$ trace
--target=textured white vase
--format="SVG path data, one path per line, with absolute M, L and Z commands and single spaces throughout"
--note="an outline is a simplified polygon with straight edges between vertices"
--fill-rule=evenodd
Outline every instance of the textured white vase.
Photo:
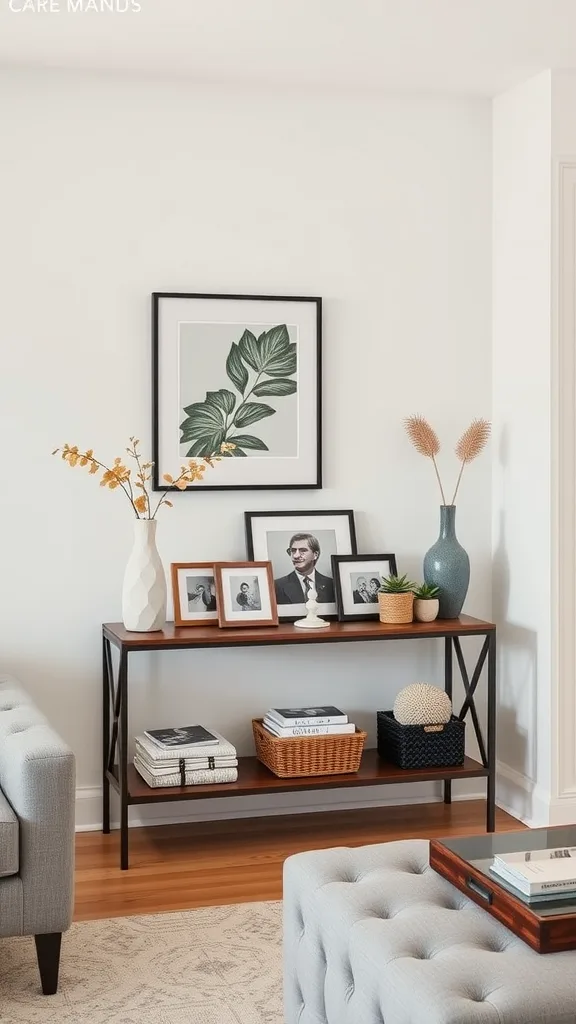
M 125 628 L 130 631 L 146 632 L 160 630 L 164 627 L 166 616 L 167 591 L 165 572 L 156 545 L 156 520 L 137 519 L 134 524 L 134 545 L 125 570 L 122 597 L 122 617 Z

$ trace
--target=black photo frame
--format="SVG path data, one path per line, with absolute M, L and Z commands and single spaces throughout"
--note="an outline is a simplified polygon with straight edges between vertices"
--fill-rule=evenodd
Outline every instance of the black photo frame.
M 338 617 L 338 621 L 360 621 L 379 618 L 379 612 L 377 592 L 375 592 L 375 601 L 371 602 L 364 596 L 361 580 L 363 577 L 367 590 L 367 596 L 371 597 L 370 588 L 371 582 L 380 581 L 384 576 L 397 574 L 397 568 L 395 554 L 370 554 L 332 555 L 332 571 L 334 582 Z M 352 574 L 354 570 L 348 568 L 348 589 L 343 588 L 342 567 L 349 567 L 354 565 L 358 566 L 354 574 L 358 579 L 354 580 Z M 355 582 L 360 584 L 358 588 L 354 589 Z
M 310 509 L 302 511 L 267 511 L 245 512 L 245 521 L 247 556 L 250 560 L 267 560 L 272 564 L 277 605 L 281 622 L 293 621 L 306 615 L 306 561 L 310 561 L 308 579 L 313 579 L 317 590 L 320 617 L 331 619 L 337 618 L 337 608 L 332 571 L 331 555 L 355 555 L 357 549 L 354 511 L 347 509 L 335 510 Z M 290 553 L 291 540 L 298 535 L 308 535 L 313 539 L 302 541 L 302 552 Z
M 172 481 L 164 479 L 191 458 L 221 456 L 214 469 L 185 489 L 193 491 L 303 489 L 322 488 L 322 299 L 318 297 L 159 292 L 152 293 L 152 483 L 155 491 L 175 491 Z

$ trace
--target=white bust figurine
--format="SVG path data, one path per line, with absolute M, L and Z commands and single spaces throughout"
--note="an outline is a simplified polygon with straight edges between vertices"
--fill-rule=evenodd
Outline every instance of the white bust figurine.
M 317 611 L 319 607 L 317 600 L 317 592 L 312 587 L 308 593 L 308 599 L 305 605 L 307 612 L 306 618 L 295 621 L 294 626 L 301 628 L 318 628 L 329 627 L 330 623 L 317 615 Z

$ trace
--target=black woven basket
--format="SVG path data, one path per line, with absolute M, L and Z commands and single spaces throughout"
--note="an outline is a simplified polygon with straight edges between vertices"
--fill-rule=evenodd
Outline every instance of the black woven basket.
M 440 725 L 403 725 L 396 721 L 392 711 L 377 711 L 377 746 L 380 757 L 405 769 L 420 769 L 463 765 L 464 760 L 465 744 L 465 723 L 453 715 L 448 723 Z

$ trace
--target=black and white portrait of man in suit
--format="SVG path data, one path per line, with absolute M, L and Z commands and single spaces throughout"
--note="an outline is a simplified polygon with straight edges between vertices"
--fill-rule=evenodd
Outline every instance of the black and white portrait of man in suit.
M 350 556 L 356 553 L 356 543 L 353 510 L 324 511 L 320 510 L 295 512 L 246 512 L 247 554 L 250 559 L 269 561 L 272 567 L 274 586 L 279 615 L 283 621 L 293 621 L 306 616 L 310 591 L 315 590 L 319 616 L 332 617 L 337 616 L 337 591 L 333 565 L 333 556 Z
M 291 538 L 287 551 L 293 566 L 293 571 L 275 580 L 276 597 L 278 604 L 301 604 L 307 602 L 310 589 L 315 589 L 319 603 L 330 603 L 335 601 L 333 579 L 321 573 L 316 567 L 321 551 L 318 539 L 313 533 L 295 533 Z

